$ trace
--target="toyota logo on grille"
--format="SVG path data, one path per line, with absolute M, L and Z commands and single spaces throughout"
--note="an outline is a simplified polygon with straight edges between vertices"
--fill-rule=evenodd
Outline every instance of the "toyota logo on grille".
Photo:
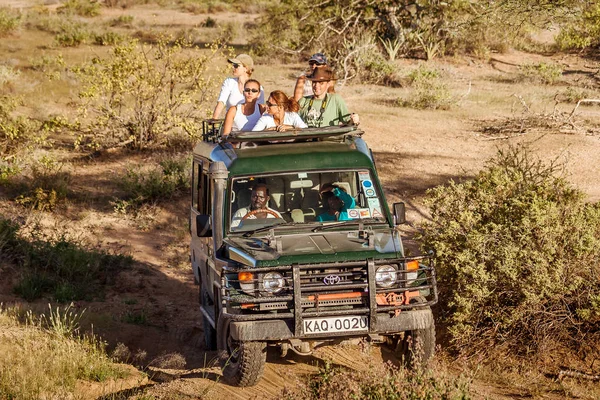
M 327 275 L 327 276 L 323 278 L 323 283 L 326 285 L 335 285 L 340 283 L 341 281 L 341 280 L 340 276 L 336 275 Z

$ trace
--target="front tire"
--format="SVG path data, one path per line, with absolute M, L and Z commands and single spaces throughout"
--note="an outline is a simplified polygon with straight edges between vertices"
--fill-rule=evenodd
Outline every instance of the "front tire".
M 230 384 L 235 386 L 244 387 L 254 386 L 259 382 L 263 375 L 266 362 L 267 347 L 265 342 L 252 342 L 236 341 L 231 338 L 227 325 L 225 332 L 224 342 L 225 348 L 223 372 L 224 379 Z
M 412 369 L 424 368 L 433 356 L 435 351 L 435 326 L 432 324 L 429 328 L 410 331 L 405 332 L 403 338 L 399 340 L 396 349 L 396 356 L 400 359 L 404 361 L 405 366 Z

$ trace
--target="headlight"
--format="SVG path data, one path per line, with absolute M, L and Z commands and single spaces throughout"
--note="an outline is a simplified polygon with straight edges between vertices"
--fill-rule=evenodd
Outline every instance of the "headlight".
M 397 271 L 393 266 L 389 265 L 384 265 L 379 267 L 378 267 L 376 271 L 375 278 L 377 286 L 387 288 L 393 286 L 397 281 Z
M 264 290 L 270 293 L 276 293 L 282 290 L 285 285 L 285 281 L 283 277 L 280 273 L 276 272 L 271 272 L 263 275 L 263 286 Z

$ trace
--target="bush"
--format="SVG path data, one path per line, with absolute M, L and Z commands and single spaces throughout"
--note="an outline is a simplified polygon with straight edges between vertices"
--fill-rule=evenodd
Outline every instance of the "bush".
M 562 68 L 560 65 L 552 63 L 541 62 L 536 64 L 526 64 L 519 67 L 524 79 L 533 82 L 549 85 L 557 83 L 560 79 L 562 75 Z
M 100 2 L 95 0 L 66 0 L 61 7 L 58 8 L 58 12 L 70 15 L 74 14 L 85 17 L 92 17 L 96 16 L 100 14 Z
M 556 38 L 556 43 L 560 50 L 580 50 L 600 45 L 600 4 L 593 2 L 582 2 L 577 5 L 577 10 L 570 14 L 572 18 L 564 23 L 559 33 Z
M 169 136 L 184 133 L 193 138 L 200 137 L 199 119 L 208 113 L 208 106 L 212 104 L 218 85 L 217 78 L 207 74 L 209 64 L 222 49 L 215 45 L 207 52 L 200 54 L 192 54 L 193 45 L 182 40 L 171 43 L 167 37 L 161 37 L 156 46 L 142 45 L 135 41 L 116 45 L 107 58 L 96 58 L 90 63 L 74 70 L 84 85 L 79 95 L 83 102 L 80 108 L 82 119 L 77 145 L 95 149 L 127 145 L 136 149 L 166 144 Z
M 63 235 L 53 239 L 43 238 L 36 231 L 29 241 L 19 236 L 19 227 L 14 223 L 0 216 L 0 247 L 3 251 L 0 255 L 0 259 L 12 262 L 21 269 L 21 278 L 13 290 L 29 302 L 48 294 L 52 296 L 55 301 L 66 302 L 77 300 L 90 300 L 101 296 L 101 285 L 110 282 L 115 274 L 131 265 L 132 261 L 131 257 L 119 255 L 113 255 L 100 251 L 86 249 L 79 244 Z
M 124 199 L 127 203 L 119 202 L 116 205 L 120 212 L 125 212 L 128 206 L 138 207 L 144 204 L 156 202 L 162 200 L 167 200 L 179 193 L 188 191 L 190 186 L 191 166 L 191 160 L 187 157 L 166 158 L 158 163 L 159 165 L 149 168 L 142 168 L 138 167 L 130 168 L 125 175 L 118 180 L 119 185 L 125 193 Z
M 346 370 L 338 367 L 333 367 L 328 361 L 323 368 L 321 367 L 318 374 L 311 377 L 308 383 L 299 385 L 290 389 L 284 389 L 281 398 L 288 400 L 319 400 L 323 399 L 340 400 L 363 399 L 429 399 L 433 400 L 470 399 L 470 382 L 463 377 L 453 378 L 446 371 L 420 370 L 411 371 L 407 369 L 394 367 L 389 364 L 372 364 L 367 371 Z
M 426 247 L 437 251 L 441 309 L 454 344 L 466 352 L 486 351 L 487 347 L 502 344 L 504 348 L 521 354 L 539 349 L 548 338 L 578 347 L 590 335 L 595 333 L 600 322 L 600 204 L 585 204 L 583 194 L 557 175 L 558 165 L 547 165 L 533 158 L 526 147 L 511 147 L 502 151 L 472 180 L 438 187 L 429 191 L 427 203 L 430 207 L 432 221 L 424 224 L 421 239 Z
M 453 101 L 447 85 L 443 82 L 441 73 L 436 69 L 432 69 L 422 65 L 410 72 L 407 77 L 409 83 L 412 89 L 412 97 L 409 99 L 402 99 L 398 100 L 399 105 L 411 107 L 419 109 L 449 109 Z
M 86 42 L 90 35 L 87 29 L 87 25 L 82 23 L 72 22 L 66 21 L 61 25 L 60 30 L 55 36 L 55 40 L 58 45 L 64 47 L 76 47 Z
M 30 167 L 30 176 L 24 177 L 20 185 L 20 191 L 25 192 L 16 198 L 17 203 L 35 210 L 44 211 L 52 211 L 62 202 L 67 198 L 68 190 L 71 179 L 70 173 L 63 171 L 63 164 L 48 156 L 43 156 L 40 160 L 34 161 Z
M 13 116 L 17 106 L 22 104 L 21 99 L 8 95 L 0 96 L 0 155 L 13 154 L 23 147 L 33 145 L 41 145 L 46 143 L 46 137 L 38 132 L 39 124 L 31 119 L 21 116 Z
M 0 7 L 0 37 L 4 37 L 7 36 L 19 27 L 21 20 L 21 15 L 9 8 L 4 7 Z

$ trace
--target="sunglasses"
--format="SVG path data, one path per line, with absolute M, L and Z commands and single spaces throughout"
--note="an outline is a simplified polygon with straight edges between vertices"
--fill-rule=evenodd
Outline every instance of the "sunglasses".
M 249 93 L 257 93 L 261 90 L 257 89 L 251 88 L 246 88 L 245 87 L 244 92 Z
M 240 67 L 240 64 L 233 63 L 232 65 L 234 69 L 236 69 Z
M 309 61 L 309 63 L 307 63 L 311 66 L 318 65 L 324 65 L 315 61 Z
M 265 104 L 269 107 L 279 106 L 278 105 L 277 103 L 271 103 L 268 101 L 267 100 Z

